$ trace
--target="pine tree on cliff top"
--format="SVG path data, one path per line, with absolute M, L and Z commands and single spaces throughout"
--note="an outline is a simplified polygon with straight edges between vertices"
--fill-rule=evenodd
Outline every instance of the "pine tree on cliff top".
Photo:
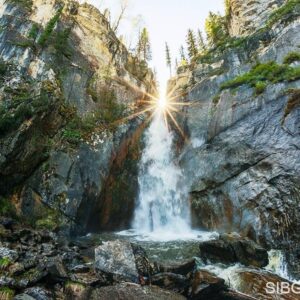
M 202 30 L 198 30 L 198 44 L 199 52 L 204 52 L 206 50 L 206 46 L 204 40 L 203 35 L 201 31 Z
M 198 52 L 196 44 L 196 39 L 194 33 L 190 28 L 188 31 L 187 39 L 188 51 L 189 58 L 191 59 L 196 56 Z
M 149 62 L 152 58 L 151 46 L 149 36 L 148 30 L 145 28 L 143 28 L 139 35 L 139 38 L 136 50 L 138 58 L 147 62 L 148 60 Z
M 169 47 L 166 41 L 166 64 L 169 68 L 170 70 L 170 76 L 172 76 L 172 67 L 171 56 Z

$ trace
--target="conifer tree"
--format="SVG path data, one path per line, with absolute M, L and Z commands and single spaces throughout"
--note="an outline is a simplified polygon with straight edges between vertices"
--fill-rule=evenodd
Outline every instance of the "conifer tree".
M 194 32 L 190 29 L 189 28 L 187 37 L 188 53 L 190 59 L 191 59 L 196 56 L 198 52 L 196 44 L 196 39 L 194 35 Z
M 170 71 L 170 76 L 172 76 L 172 63 L 170 51 L 169 47 L 167 43 L 167 42 L 165 43 L 166 49 L 166 65 L 169 67 Z
M 142 28 L 144 29 L 140 32 L 138 42 L 136 49 L 136 51 L 138 58 L 147 62 L 151 60 L 152 58 L 151 46 L 149 36 L 148 30 L 146 28 Z
M 183 46 L 181 46 L 180 49 L 180 55 L 181 61 L 186 61 L 186 59 L 185 50 Z
M 198 30 L 198 42 L 199 52 L 202 52 L 206 50 L 206 46 L 204 40 L 201 30 Z

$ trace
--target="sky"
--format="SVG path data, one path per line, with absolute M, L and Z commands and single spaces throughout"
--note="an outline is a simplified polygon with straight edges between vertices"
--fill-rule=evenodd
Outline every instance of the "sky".
M 138 34 L 138 26 L 147 27 L 150 35 L 150 40 L 152 48 L 152 60 L 149 65 L 156 70 L 159 82 L 162 89 L 166 86 L 166 83 L 170 76 L 170 72 L 166 65 L 165 52 L 165 42 L 169 43 L 173 65 L 175 64 L 175 58 L 179 56 L 179 50 L 181 45 L 185 45 L 187 30 L 190 28 L 196 31 L 200 29 L 204 31 L 205 20 L 208 15 L 209 11 L 224 13 L 224 0 L 128 0 L 129 4 L 125 19 L 121 22 L 118 32 L 119 35 L 123 35 L 128 44 L 134 47 L 136 42 L 135 38 Z M 120 2 L 123 0 L 88 0 L 88 2 L 98 7 L 102 12 L 104 8 L 109 8 L 112 13 L 113 20 L 120 10 Z M 173 67 L 173 76 L 175 71 Z M 137 22 L 142 19 L 143 21 Z

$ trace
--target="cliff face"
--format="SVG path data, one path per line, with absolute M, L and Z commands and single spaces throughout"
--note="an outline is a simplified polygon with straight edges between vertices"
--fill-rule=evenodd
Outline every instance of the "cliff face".
M 225 45 L 220 45 L 210 51 L 205 55 L 199 56 L 196 63 L 187 70 L 179 70 L 180 75 L 170 81 L 170 89 L 175 88 L 175 94 L 191 104 L 184 109 L 185 117 L 181 121 L 189 140 L 181 153 L 181 162 L 190 190 L 190 196 L 193 212 L 193 222 L 195 226 L 222 231 L 237 231 L 252 238 L 269 247 L 285 249 L 290 248 L 290 259 L 295 258 L 298 247 L 300 224 L 299 206 L 300 194 L 299 186 L 300 178 L 300 103 L 299 46 L 300 36 L 299 1 L 289 1 L 278 10 L 273 10 L 270 17 L 259 30 L 251 30 L 249 34 L 243 37 L 231 37 Z M 241 22 L 235 32 L 239 34 L 245 31 Z M 246 14 L 245 6 L 240 4 L 240 15 Z M 255 28 L 255 24 L 251 23 L 249 28 Z M 235 5 L 232 10 L 233 15 L 236 10 Z M 293 9 L 287 8 L 292 3 Z M 298 271 L 295 266 L 295 277 Z
M 274 10 L 282 5 L 286 0 L 255 0 L 257 1 L 249 0 L 231 0 L 227 2 L 230 7 L 230 13 L 229 17 L 230 21 L 229 27 L 229 31 L 232 36 L 246 35 L 264 26 L 269 17 Z
M 67 231 L 86 231 L 89 217 L 91 212 L 105 225 L 101 220 L 114 209 L 123 211 L 135 197 L 123 194 L 127 200 L 118 199 L 121 204 L 103 212 L 101 204 L 104 199 L 103 189 L 117 158 L 119 166 L 129 160 L 131 168 L 123 179 L 124 183 L 130 186 L 129 190 L 135 193 L 136 183 L 130 176 L 136 173 L 138 154 L 133 159 L 127 156 L 130 147 L 138 148 L 139 139 L 136 133 L 142 123 L 142 119 L 119 122 L 137 109 L 139 100 L 145 97 L 144 92 L 154 92 L 153 74 L 145 65 L 130 55 L 125 47 L 117 38 L 104 16 L 95 8 L 87 4 L 79 5 L 77 1 L 33 0 L 18 1 L 10 0 L 0 0 L 0 67 L 1 71 L 0 108 L 0 194 L 7 199 L 13 199 L 20 214 L 35 223 L 41 223 L 43 219 L 50 223 L 64 224 Z M 121 226 L 129 222 L 131 212 L 122 215 L 116 227 Z M 95 212 L 94 207 L 100 208 Z

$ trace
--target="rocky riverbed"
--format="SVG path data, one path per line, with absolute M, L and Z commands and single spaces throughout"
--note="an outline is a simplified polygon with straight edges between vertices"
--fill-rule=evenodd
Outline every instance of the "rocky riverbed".
M 192 246 L 190 254 L 186 252 L 182 259 L 160 258 L 156 252 L 157 260 L 151 258 L 141 244 L 147 247 L 147 243 L 138 241 L 132 242 L 120 236 L 104 235 L 102 241 L 95 238 L 87 237 L 69 240 L 47 230 L 35 230 L 9 218 L 1 218 L 0 233 L 1 237 L 0 248 L 0 299 L 35 299 L 39 300 L 54 299 L 229 299 L 278 299 L 276 295 L 269 297 L 266 293 L 266 282 L 276 282 L 288 281 L 262 268 L 268 265 L 268 254 L 266 250 L 249 239 L 243 238 L 236 234 L 217 235 L 210 241 L 191 241 Z M 290 294 L 279 299 L 298 299 L 296 294 Z M 216 270 L 228 271 L 227 278 L 221 272 Z M 167 245 L 162 243 L 161 252 Z

